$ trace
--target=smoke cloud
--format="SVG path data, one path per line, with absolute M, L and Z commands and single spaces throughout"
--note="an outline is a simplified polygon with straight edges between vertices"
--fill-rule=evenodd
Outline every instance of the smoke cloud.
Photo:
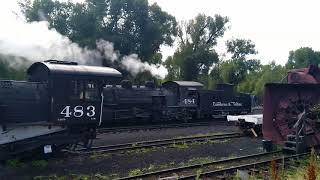
M 123 66 L 130 72 L 134 75 L 135 75 L 142 71 L 150 71 L 152 75 L 158 77 L 162 79 L 166 78 L 165 77 L 168 73 L 167 69 L 162 65 L 158 65 L 150 64 L 146 62 L 141 62 L 136 54 L 131 54 L 131 55 L 123 57 L 122 61 L 121 61 Z
M 101 55 L 96 51 L 89 50 L 85 48 L 81 48 L 78 44 L 74 43 L 64 36 L 59 33 L 54 29 L 49 29 L 48 22 L 44 21 L 38 22 L 27 23 L 21 19 L 14 17 L 16 18 L 9 18 L 15 23 L 11 23 L 10 22 L 11 26 L 2 26 L 0 29 L 0 53 L 2 54 L 23 57 L 31 61 L 41 61 L 47 59 L 72 60 L 77 60 L 80 64 L 101 65 Z
M 121 56 L 119 52 L 114 49 L 114 47 L 113 43 L 103 40 L 99 40 L 97 43 L 97 49 L 102 52 L 103 56 L 107 59 L 111 60 L 113 62 L 117 60 L 120 60 L 122 67 L 123 67 L 127 70 L 134 76 L 138 74 L 140 72 L 146 71 L 150 71 L 152 75 L 157 77 L 163 79 L 168 73 L 167 69 L 162 65 L 148 64 L 150 63 L 145 62 L 141 62 L 137 54 L 133 54 L 126 56 L 124 56 L 120 59 Z
M 96 42 L 97 46 L 97 50 L 90 50 L 87 48 L 81 48 L 78 44 L 74 43 L 67 37 L 62 35 L 54 29 L 50 29 L 48 21 L 32 22 L 30 23 L 25 21 L 22 16 L 12 12 L 9 7 L 7 8 L 1 8 L 0 19 L 1 24 L 0 33 L 0 54 L 13 56 L 22 57 L 34 62 L 37 61 L 41 61 L 49 59 L 76 61 L 81 64 L 94 65 L 102 65 L 102 59 L 108 59 L 112 61 L 120 61 L 122 66 L 126 69 L 133 75 L 146 70 L 151 72 L 155 77 L 164 78 L 168 72 L 162 65 L 153 65 L 146 63 L 142 63 L 136 54 L 122 57 L 118 51 L 114 49 L 113 43 L 103 40 L 99 40 Z

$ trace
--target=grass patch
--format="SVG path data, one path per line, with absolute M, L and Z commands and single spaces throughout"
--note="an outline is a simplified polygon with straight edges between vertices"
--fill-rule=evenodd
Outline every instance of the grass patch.
M 200 176 L 202 172 L 202 169 L 198 169 L 196 172 L 197 175 L 195 179 L 198 180 L 200 180 Z
M 210 136 L 217 135 L 226 134 L 226 132 L 217 132 L 213 133 L 201 133 L 185 136 L 178 136 L 174 138 L 184 138 L 195 137 Z
M 169 168 L 170 167 L 174 167 L 175 163 L 176 162 L 170 162 L 169 164 L 157 165 L 151 164 L 147 167 L 139 169 L 137 168 L 138 169 L 133 169 L 129 171 L 128 176 L 135 176 L 150 172 L 153 172 Z
M 37 176 L 32 179 L 34 180 L 67 180 L 67 177 L 63 176 L 51 175 L 47 176 Z
M 188 144 L 191 145 L 198 145 L 213 144 L 221 144 L 226 143 L 230 141 L 230 139 L 218 140 L 212 140 L 208 139 L 210 140 L 202 141 L 195 142 Z
M 104 153 L 92 152 L 94 153 L 90 155 L 89 158 L 93 160 L 99 160 L 101 158 L 110 158 L 111 156 L 111 154 L 109 153 Z
M 151 148 L 140 148 L 138 149 L 125 151 L 126 156 L 127 155 L 138 154 L 143 154 L 155 151 L 160 148 L 154 147 Z
M 180 162 L 178 165 L 178 167 L 183 166 L 188 166 L 198 164 L 204 164 L 212 162 L 217 160 L 216 158 L 212 157 L 197 157 L 193 158 L 183 162 Z
M 110 176 L 99 174 L 100 173 L 92 175 L 76 174 L 72 174 L 60 176 L 56 175 L 42 176 L 37 176 L 32 179 L 34 180 L 111 180 L 119 177 L 118 176 L 117 174 L 108 175 Z
M 168 147 L 180 149 L 184 149 L 189 148 L 189 145 L 186 143 L 175 143 L 173 144 Z
M 268 179 L 277 180 L 315 180 L 320 179 L 320 163 L 319 159 L 313 151 L 310 156 L 307 158 L 302 159 L 290 162 L 289 164 L 294 165 L 292 166 L 288 166 L 284 167 L 280 165 L 280 167 L 274 162 L 270 162 L 269 172 L 265 173 L 266 172 L 260 172 L 256 174 L 252 175 L 251 175 L 249 179 L 260 180 L 262 180 L 266 178 Z M 233 179 L 239 179 L 238 175 L 237 175 L 233 177 L 235 178 Z
M 44 168 L 48 166 L 48 162 L 45 160 L 35 160 L 31 162 L 31 164 L 33 167 L 40 168 Z
M 11 159 L 6 161 L 6 166 L 10 167 L 11 168 L 21 168 L 25 166 L 25 164 L 18 159 Z
M 99 174 L 95 174 L 94 176 L 95 178 L 93 179 L 104 180 L 109 180 L 119 178 L 118 174 L 114 174 L 108 175 L 109 176 Z
M 137 176 L 143 174 L 143 171 L 140 169 L 134 169 L 130 171 L 129 171 L 128 175 L 131 176 Z

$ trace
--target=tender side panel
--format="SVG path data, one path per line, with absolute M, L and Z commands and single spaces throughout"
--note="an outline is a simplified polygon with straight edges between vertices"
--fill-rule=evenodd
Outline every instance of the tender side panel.
M 36 83 L 17 81 L 0 81 L 0 107 L 2 114 L 1 113 L 0 123 L 26 123 L 44 121 L 48 121 L 48 116 L 47 118 L 49 108 L 48 107 L 48 101 L 47 88 L 46 84 L 42 83 Z
M 151 117 L 155 105 L 154 103 L 155 97 L 161 97 L 159 89 L 141 88 L 116 88 L 110 87 L 112 88 L 105 88 L 103 92 L 104 94 L 104 98 L 103 121 L 104 123 L 121 121 L 121 119 L 142 118 L 147 118 Z
M 200 103 L 200 109 L 202 113 L 213 114 L 211 115 L 226 114 L 245 114 L 250 112 L 251 106 L 251 100 L 249 95 L 244 94 L 236 95 L 219 90 L 211 91 L 205 90 L 201 90 L 203 91 L 199 91 Z

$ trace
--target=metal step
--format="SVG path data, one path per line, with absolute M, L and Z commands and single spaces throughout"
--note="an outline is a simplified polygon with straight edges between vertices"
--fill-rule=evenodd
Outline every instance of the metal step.
M 297 153 L 297 151 L 296 147 L 289 147 L 285 146 L 284 148 L 283 146 L 283 152 L 288 153 Z
M 296 141 L 296 135 L 287 135 L 287 141 Z M 299 136 L 299 141 L 302 141 L 305 136 Z
M 297 143 L 296 141 L 285 141 L 285 147 L 296 147 Z

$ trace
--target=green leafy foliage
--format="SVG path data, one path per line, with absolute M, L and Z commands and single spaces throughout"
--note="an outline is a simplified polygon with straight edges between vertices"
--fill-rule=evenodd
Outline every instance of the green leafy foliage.
M 252 71 L 246 76 L 245 80 L 240 83 L 238 87 L 238 91 L 243 92 L 251 93 L 256 95 L 260 97 L 262 97 L 264 90 L 264 86 L 266 83 L 277 82 L 281 82 L 284 77 L 285 77 L 287 73 L 287 69 L 284 67 L 280 65 L 276 65 L 274 61 L 269 64 L 265 65 L 260 65 L 260 69 L 259 67 L 257 71 Z
M 179 47 L 176 51 L 173 56 L 168 58 L 168 60 L 165 64 L 169 71 L 168 79 L 195 80 L 202 80 L 205 85 L 208 85 L 208 75 L 211 66 L 219 61 L 218 55 L 214 49 L 218 39 L 222 37 L 227 28 L 226 24 L 229 22 L 228 18 L 219 15 L 215 15 L 214 17 L 203 15 L 205 14 L 200 14 L 193 19 L 187 22 L 181 22 L 178 28 Z
M 232 54 L 232 59 L 245 59 L 246 56 L 252 54 L 257 54 L 257 52 L 255 49 L 255 45 L 251 40 L 239 39 L 231 39 L 233 40 L 228 40 L 226 43 L 227 48 L 227 52 Z
M 5 80 L 25 80 L 26 78 L 26 72 L 27 66 L 31 63 L 25 59 L 21 58 L 22 57 L 17 57 L 5 55 L 0 54 L 0 79 Z
M 47 20 L 51 28 L 55 28 L 60 33 L 69 37 L 74 42 L 86 47 L 95 48 L 97 40 L 102 39 L 113 42 L 115 47 L 121 54 L 126 55 L 134 53 L 139 55 L 142 61 L 154 62 L 156 53 L 159 51 L 160 45 L 172 45 L 174 38 L 177 34 L 177 24 L 175 18 L 169 14 L 165 12 L 156 4 L 149 5 L 147 0 L 88 0 L 82 3 L 63 2 L 56 0 L 21 0 L 20 6 L 28 21 L 34 21 Z
M 292 51 L 289 52 L 289 56 L 288 61 L 286 64 L 286 66 L 288 69 L 305 68 L 312 64 L 315 65 L 319 65 L 320 61 L 320 53 L 319 51 L 315 51 L 311 48 L 309 47 L 303 47 L 296 50 Z

